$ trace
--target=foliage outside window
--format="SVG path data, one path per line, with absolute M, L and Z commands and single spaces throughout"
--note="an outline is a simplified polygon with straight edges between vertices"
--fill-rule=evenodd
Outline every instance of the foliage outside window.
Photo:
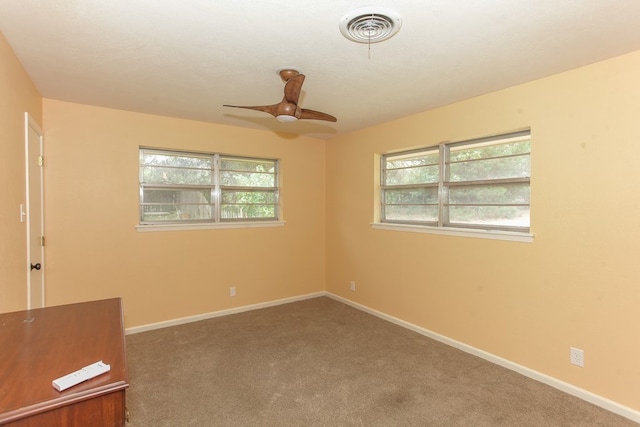
M 242 221 L 275 221 L 279 219 L 278 200 L 278 161 L 273 159 L 250 158 L 209 153 L 185 152 L 144 148 L 140 148 L 140 224 L 195 223 L 208 223 Z
M 381 159 L 381 222 L 433 226 L 529 232 L 530 224 L 530 131 L 509 134 L 384 155 Z

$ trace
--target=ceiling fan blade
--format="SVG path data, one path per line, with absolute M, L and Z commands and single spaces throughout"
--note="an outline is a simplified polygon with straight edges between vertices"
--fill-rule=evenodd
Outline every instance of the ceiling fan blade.
M 229 107 L 247 109 L 255 110 L 265 112 L 272 115 L 273 117 L 277 116 L 277 107 L 281 104 L 273 104 L 275 105 L 259 106 L 246 106 L 226 105 L 222 105 L 225 107 Z
M 286 68 L 279 71 L 279 75 L 285 83 L 284 96 L 281 102 L 277 104 L 260 106 L 251 106 L 223 105 L 226 107 L 249 109 L 265 112 L 275 117 L 282 122 L 290 122 L 299 119 L 310 119 L 337 122 L 336 118 L 328 114 L 317 111 L 305 109 L 301 109 L 298 103 L 301 93 L 301 89 L 305 79 L 305 75 L 300 74 L 299 70 Z
M 285 85 L 284 94 L 284 100 L 289 103 L 296 104 L 297 106 L 301 91 L 301 88 L 305 78 L 305 75 L 299 74 L 288 79 Z
M 307 119 L 322 120 L 334 122 L 337 122 L 337 118 L 328 114 L 322 112 L 306 109 L 300 109 L 300 115 L 299 119 Z

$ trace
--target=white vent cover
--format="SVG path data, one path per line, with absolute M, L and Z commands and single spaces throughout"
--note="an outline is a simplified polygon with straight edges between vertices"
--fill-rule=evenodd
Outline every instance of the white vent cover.
M 401 19 L 398 13 L 390 9 L 382 7 L 362 7 L 354 10 L 345 15 L 341 20 L 339 26 L 341 33 L 348 39 L 360 43 L 375 43 L 383 41 L 393 36 L 400 30 L 401 24 Z

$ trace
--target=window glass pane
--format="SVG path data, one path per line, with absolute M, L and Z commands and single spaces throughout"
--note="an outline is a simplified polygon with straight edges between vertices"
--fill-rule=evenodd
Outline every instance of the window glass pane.
M 212 169 L 212 157 L 209 155 L 186 154 L 178 153 L 174 154 L 154 152 L 152 151 L 143 151 L 142 165 L 167 166 L 187 168 Z
M 397 204 L 438 204 L 438 191 L 436 187 L 431 187 L 429 188 L 403 189 L 394 190 L 396 189 L 390 189 L 384 190 L 384 203 L 388 205 Z
M 275 219 L 275 205 L 229 205 L 221 204 L 221 219 Z
M 466 204 L 476 204 L 480 205 L 493 204 L 530 204 L 530 185 L 527 183 L 515 183 L 513 184 L 487 185 L 485 186 L 458 186 L 450 187 L 449 192 L 449 203 L 453 205 Z
M 196 220 L 200 221 L 205 220 L 211 220 L 211 205 L 181 205 L 177 204 L 167 205 L 149 205 L 143 204 L 142 207 L 143 212 L 142 221 L 147 222 L 175 221 L 186 220 Z
M 240 159 L 234 158 L 226 158 L 222 157 L 221 160 L 221 169 L 224 170 L 247 171 L 268 172 L 275 173 L 275 161 L 267 160 Z
M 276 208 L 276 193 L 263 191 L 233 191 L 223 190 L 221 197 L 221 219 L 271 219 L 275 218 Z
M 143 192 L 143 203 L 160 203 L 164 204 L 179 203 L 183 204 L 185 203 L 210 204 L 211 197 L 211 193 L 210 189 L 164 189 L 146 188 Z
M 222 190 L 222 203 L 227 204 L 274 204 L 276 201 L 276 196 L 275 192 L 255 191 L 236 191 Z
M 439 178 L 439 169 L 438 162 L 439 156 L 437 152 L 433 153 L 434 152 L 424 153 L 415 153 L 403 155 L 385 157 L 385 166 L 384 185 L 402 185 L 407 184 L 430 183 L 438 182 Z
M 449 150 L 448 179 L 452 182 L 530 177 L 530 137 L 521 137 L 509 138 L 502 141 L 490 141 L 486 142 L 451 146 Z
M 530 156 L 527 154 L 513 157 L 495 158 L 486 160 L 470 161 L 449 164 L 448 173 L 449 171 L 449 181 L 455 182 L 496 179 L 519 178 L 526 178 L 530 176 Z
M 407 221 L 416 222 L 438 222 L 438 207 L 431 205 L 386 205 L 384 208 L 384 221 L 396 221 L 403 222 Z
M 203 185 L 212 185 L 212 171 L 207 169 L 184 169 L 167 167 L 143 166 L 143 183 L 150 184 L 170 184 Z
M 417 184 L 434 183 L 438 182 L 439 176 L 439 168 L 436 164 L 435 166 L 428 166 L 414 167 L 403 169 L 399 169 L 387 171 L 385 175 L 385 185 L 396 185 Z
M 522 154 L 529 154 L 530 150 L 530 140 L 526 137 L 514 142 L 506 142 L 494 141 L 482 143 L 453 146 L 450 149 L 450 161 L 464 161 L 474 159 L 486 159 L 511 155 Z
M 435 151 L 422 151 L 418 153 L 412 153 L 386 156 L 386 169 L 389 170 L 396 169 L 419 166 L 436 165 L 439 163 L 439 155 L 437 150 Z
M 529 206 L 449 206 L 449 225 L 461 224 L 462 225 L 469 224 L 509 227 L 517 227 L 528 228 L 530 225 L 530 210 Z
M 254 173 L 248 172 L 226 171 L 221 171 L 220 176 L 220 184 L 224 186 L 234 186 L 257 187 L 267 187 L 271 188 L 275 187 L 275 175 L 268 173 Z
M 221 158 L 221 171 L 220 178 L 221 185 L 228 186 L 265 187 L 276 187 L 276 161 L 230 158 Z
M 212 217 L 212 210 L 210 200 L 210 190 L 190 190 L 148 189 L 143 190 L 142 212 L 143 216 L 143 221 L 160 221 L 183 220 L 197 219 L 202 220 L 210 220 Z

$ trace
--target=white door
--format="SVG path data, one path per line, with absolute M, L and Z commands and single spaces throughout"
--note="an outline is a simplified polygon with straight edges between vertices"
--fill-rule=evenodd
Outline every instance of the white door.
M 31 117 L 25 112 L 26 182 L 26 210 L 27 232 L 27 304 L 28 309 L 41 308 L 45 306 L 44 243 L 43 187 L 43 132 Z

